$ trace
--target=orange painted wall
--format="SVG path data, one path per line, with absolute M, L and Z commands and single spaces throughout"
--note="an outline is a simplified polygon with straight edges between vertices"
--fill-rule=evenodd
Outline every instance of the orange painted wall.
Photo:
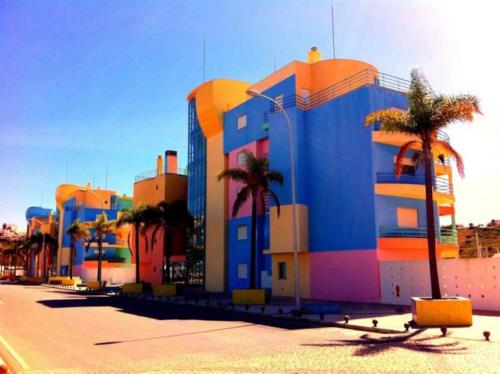
M 173 174 L 164 174 L 134 183 L 134 206 L 142 204 L 156 205 L 163 200 L 170 202 L 177 200 L 187 200 L 187 177 L 183 175 Z
M 428 259 L 427 238 L 379 238 L 378 243 L 377 256 L 379 261 L 419 260 Z M 458 257 L 459 246 L 455 245 L 441 244 L 437 243 L 437 258 L 443 258 Z

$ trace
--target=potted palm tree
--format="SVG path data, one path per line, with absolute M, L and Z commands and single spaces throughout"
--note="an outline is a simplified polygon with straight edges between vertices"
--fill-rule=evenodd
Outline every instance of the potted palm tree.
M 264 289 L 256 289 L 256 262 L 257 250 L 256 246 L 257 220 L 257 210 L 258 204 L 264 207 L 264 195 L 268 194 L 276 204 L 278 216 L 280 212 L 280 203 L 278 197 L 270 188 L 271 183 L 283 184 L 283 178 L 282 174 L 276 171 L 269 170 L 269 160 L 267 157 L 259 158 L 255 157 L 251 151 L 245 150 L 245 163 L 242 167 L 226 169 L 219 173 L 218 178 L 219 181 L 226 178 L 243 184 L 237 195 L 232 208 L 232 217 L 235 217 L 243 204 L 250 199 L 252 204 L 251 213 L 250 257 L 249 276 L 249 289 L 237 290 L 233 290 L 233 304 L 264 304 L 266 301 L 266 294 Z
M 396 175 L 400 177 L 403 167 L 403 160 L 406 154 L 412 149 L 420 149 L 425 175 L 425 189 L 427 240 L 431 290 L 431 298 L 412 298 L 412 307 L 414 322 L 421 326 L 426 325 L 470 325 L 472 321 L 472 308 L 470 300 L 461 298 L 451 298 L 443 299 L 440 292 L 437 262 L 435 225 L 433 197 L 433 173 L 434 153 L 440 154 L 445 153 L 455 160 L 459 174 L 463 177 L 464 171 L 462 156 L 446 141 L 438 138 L 438 132 L 454 122 L 461 121 L 473 121 L 473 114 L 480 113 L 479 101 L 475 96 L 469 95 L 447 96 L 434 94 L 426 79 L 416 70 L 412 70 L 411 75 L 411 83 L 408 95 L 408 110 L 404 111 L 396 109 L 383 109 L 369 114 L 365 119 L 366 126 L 380 123 L 380 131 L 404 134 L 413 138 L 402 145 L 396 157 L 395 168 Z
M 74 260 L 76 253 L 76 242 L 82 242 L 89 239 L 90 235 L 87 224 L 82 223 L 77 219 L 67 228 L 66 233 L 70 235 L 71 241 L 71 246 L 69 264 L 69 275 L 71 283 L 76 284 L 73 281 L 73 272 Z
M 123 285 L 122 292 L 129 294 L 139 294 L 143 292 L 143 283 L 141 282 L 140 269 L 140 233 L 144 234 L 145 211 L 150 207 L 146 205 L 142 204 L 135 207 L 123 209 L 120 216 L 117 221 L 116 226 L 121 227 L 125 225 L 132 225 L 134 229 L 134 236 L 135 260 L 136 264 L 135 271 L 135 283 L 128 283 Z M 130 244 L 130 240 L 128 240 L 129 249 L 131 252 Z M 146 244 L 147 246 L 147 239 Z
M 103 240 L 105 239 L 106 235 L 115 233 L 116 221 L 112 220 L 108 220 L 107 215 L 104 211 L 101 214 L 97 215 L 96 220 L 88 224 L 89 230 L 93 230 L 93 235 L 88 242 L 86 246 L 86 251 L 88 251 L 92 242 L 96 242 L 98 247 L 98 254 L 97 279 L 98 287 L 101 288 L 105 286 L 106 282 L 102 282 L 102 270 Z

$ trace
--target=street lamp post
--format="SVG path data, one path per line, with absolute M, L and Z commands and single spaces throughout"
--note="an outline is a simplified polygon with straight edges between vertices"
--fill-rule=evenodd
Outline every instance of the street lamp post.
M 291 180 L 292 208 L 292 240 L 294 260 L 294 279 L 295 301 L 295 306 L 297 310 L 301 307 L 300 297 L 299 276 L 298 249 L 298 227 L 296 207 L 297 201 L 296 196 L 295 155 L 295 144 L 294 133 L 292 130 L 292 125 L 289 117 L 286 111 L 280 103 L 274 99 L 256 90 L 249 89 L 245 92 L 252 97 L 261 97 L 270 101 L 284 114 L 287 123 L 290 153 L 289 154 L 290 158 Z

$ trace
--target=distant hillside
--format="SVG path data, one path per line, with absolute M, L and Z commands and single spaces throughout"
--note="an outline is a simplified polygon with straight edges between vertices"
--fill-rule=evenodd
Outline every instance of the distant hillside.
M 458 230 L 458 239 L 460 250 L 460 257 L 466 258 L 477 257 L 477 250 L 475 234 L 476 232 L 478 233 L 479 243 L 483 249 L 482 256 L 485 257 L 487 249 L 488 257 L 490 257 L 496 253 L 500 253 L 500 226 L 495 226 L 487 227 L 470 225 L 469 227 L 459 228 Z

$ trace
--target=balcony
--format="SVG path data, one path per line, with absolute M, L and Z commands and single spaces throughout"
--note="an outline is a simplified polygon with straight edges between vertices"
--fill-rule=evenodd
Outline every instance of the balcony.
M 379 238 L 427 238 L 427 229 L 424 227 L 416 227 L 414 228 L 410 227 L 388 226 L 379 227 Z M 441 228 L 437 234 L 437 238 L 438 242 L 442 244 L 446 244 L 457 245 L 457 231 L 453 229 Z
M 376 179 L 375 192 L 379 195 L 393 196 L 418 199 L 425 199 L 425 180 L 423 175 L 414 175 L 402 174 L 399 178 L 392 172 L 380 172 L 376 174 Z M 454 202 L 454 193 L 453 186 L 446 177 L 439 176 L 434 178 L 433 182 L 434 192 L 434 199 L 440 204 L 449 204 Z

